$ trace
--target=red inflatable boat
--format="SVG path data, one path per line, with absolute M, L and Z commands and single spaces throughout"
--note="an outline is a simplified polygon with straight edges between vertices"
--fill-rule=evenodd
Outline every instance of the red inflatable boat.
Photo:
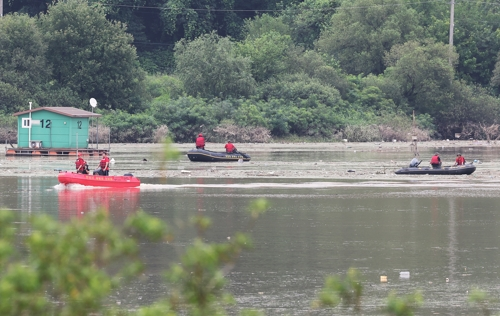
M 136 187 L 140 185 L 140 180 L 135 177 L 131 175 L 117 176 L 109 176 L 93 175 L 81 174 L 65 171 L 61 171 L 58 176 L 59 182 L 63 184 L 78 184 L 87 186 L 110 187 L 120 188 L 131 187 Z

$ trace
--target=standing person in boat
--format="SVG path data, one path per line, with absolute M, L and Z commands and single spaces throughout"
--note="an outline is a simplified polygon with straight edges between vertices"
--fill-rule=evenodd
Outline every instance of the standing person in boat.
M 231 142 L 232 141 L 228 141 L 226 145 L 225 144 L 226 153 L 237 153 L 237 149 L 236 148 Z
M 203 149 L 204 151 L 205 147 L 205 140 L 202 134 L 203 133 L 200 133 L 197 138 L 195 144 L 197 149 Z
M 465 165 L 465 158 L 460 154 L 462 153 L 459 153 L 458 152 L 457 157 L 455 161 L 455 165 Z
M 442 163 L 438 152 L 436 152 L 434 156 L 431 157 L 430 163 L 434 170 L 435 169 L 440 169 Z
M 89 174 L 88 170 L 88 166 L 86 162 L 82 157 L 82 153 L 78 153 L 78 157 L 75 163 L 76 167 L 76 172 L 78 173 L 85 174 Z

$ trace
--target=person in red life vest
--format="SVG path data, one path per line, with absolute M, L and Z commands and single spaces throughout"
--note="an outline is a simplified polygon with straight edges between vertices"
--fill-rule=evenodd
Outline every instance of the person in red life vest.
M 235 147 L 231 142 L 232 141 L 228 141 L 226 145 L 225 144 L 226 153 L 236 153 L 237 151 Z
M 203 133 L 200 133 L 197 138 L 195 144 L 197 149 L 205 149 L 205 140 L 202 134 Z
M 76 167 L 76 172 L 79 173 L 84 174 L 88 174 L 88 166 L 86 162 L 82 157 L 82 153 L 78 153 L 78 157 L 75 163 Z
M 437 151 L 434 156 L 431 157 L 430 163 L 434 169 L 438 169 L 441 168 L 441 160 Z
M 457 157 L 455 161 L 455 165 L 465 165 L 465 158 L 459 153 L 458 152 Z
M 109 156 L 108 158 L 106 152 L 103 152 L 102 155 L 102 159 L 100 160 L 99 167 L 98 169 L 94 171 L 94 175 L 97 174 L 107 176 L 109 175 L 109 161 L 110 163 Z

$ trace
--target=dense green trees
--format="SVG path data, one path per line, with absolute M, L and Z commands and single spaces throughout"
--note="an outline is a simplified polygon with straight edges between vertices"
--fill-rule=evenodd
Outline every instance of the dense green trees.
M 103 120 L 120 136 L 112 136 L 112 140 L 151 141 L 156 128 L 167 125 L 175 141 L 192 141 L 193 134 L 202 130 L 215 140 L 220 126 L 267 129 L 276 137 L 306 137 L 321 139 L 340 139 L 350 126 L 357 130 L 399 130 L 415 114 L 424 134 L 451 138 L 453 133 L 498 122 L 500 85 L 498 54 L 500 50 L 499 25 L 500 11 L 492 0 L 479 3 L 457 2 L 455 6 L 455 29 L 453 50 L 448 47 L 449 25 L 449 6 L 439 2 L 411 3 L 400 0 L 359 0 L 353 1 L 323 0 L 289 1 L 197 0 L 189 1 L 165 0 L 136 0 L 129 5 L 116 0 L 68 0 L 49 6 L 44 2 L 35 5 L 28 1 L 7 4 L 7 11 L 29 12 L 29 15 L 9 14 L 0 21 L 0 111 L 10 113 L 26 107 L 27 101 L 33 101 L 35 106 L 73 106 L 88 108 L 88 98 L 93 97 L 99 101 L 98 111 L 110 118 Z M 377 134 L 366 139 L 389 137 Z M 130 127 L 146 123 L 147 128 Z M 402 130 L 399 138 L 404 139 L 406 132 Z
M 131 46 L 132 38 L 126 32 L 122 25 L 109 22 L 106 18 L 100 5 L 90 7 L 86 1 L 72 0 L 48 7 L 48 11 L 38 19 L 18 14 L 8 15 L 0 20 L 0 69 L 0 93 L 3 100 L 0 104 L 0 111 L 11 112 L 26 109 L 26 105 L 31 100 L 35 106 L 64 106 L 87 107 L 89 98 L 93 97 L 99 100 L 99 108 L 120 109 L 133 113 L 141 110 L 145 100 L 143 83 L 144 73 L 139 65 L 135 49 Z
M 43 39 L 42 34 L 36 25 L 36 21 L 25 15 L 16 14 L 4 17 L 0 22 L 0 100 L 0 110 L 6 113 L 10 111 L 17 111 L 26 107 L 27 102 L 35 96 L 36 92 L 46 88 L 46 82 L 50 80 L 51 70 L 46 58 L 47 46 Z
M 254 88 L 254 80 L 251 75 L 250 68 L 250 59 L 236 55 L 234 45 L 229 38 L 218 37 L 214 32 L 200 37 L 190 42 L 183 40 L 177 43 L 175 48 L 176 70 L 176 74 L 184 84 L 187 93 L 194 96 L 207 97 L 220 97 L 225 98 L 230 97 L 249 96 Z
M 357 0 L 355 1 L 344 1 L 336 14 L 332 15 L 331 23 L 325 29 L 318 42 L 318 49 L 336 58 L 344 70 L 352 74 L 381 74 L 384 70 L 383 56 L 396 44 L 402 44 L 407 41 L 421 37 L 422 29 L 418 22 L 418 15 L 416 11 L 406 6 L 404 1 L 398 0 L 383 1 L 379 0 Z
M 119 23 L 114 23 L 107 21 L 101 6 L 88 6 L 87 1 L 71 0 L 50 7 L 47 13 L 40 18 L 40 25 L 48 45 L 47 58 L 53 69 L 53 76 L 55 84 L 63 86 L 72 90 L 83 100 L 87 100 L 93 97 L 99 100 L 99 107 L 107 109 L 122 109 L 133 113 L 142 110 L 142 104 L 141 94 L 143 90 L 142 83 L 144 75 L 137 62 L 137 56 L 134 49 L 131 45 L 132 37 L 125 32 L 125 28 Z

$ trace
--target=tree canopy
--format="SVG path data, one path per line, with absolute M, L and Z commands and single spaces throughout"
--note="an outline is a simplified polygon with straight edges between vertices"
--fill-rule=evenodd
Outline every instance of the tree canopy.
M 340 139 L 345 132 L 369 127 L 370 131 L 399 128 L 396 122 L 410 122 L 415 111 L 418 125 L 433 137 L 449 136 L 458 130 L 499 123 L 500 57 L 500 10 L 493 0 L 455 3 L 454 47 L 449 46 L 450 6 L 441 2 L 410 2 L 402 0 L 289 0 L 285 1 L 239 0 L 136 0 L 126 4 L 119 0 L 72 0 L 52 2 L 7 1 L 6 14 L 0 21 L 0 112 L 9 113 L 24 108 L 29 100 L 37 106 L 73 106 L 86 108 L 90 97 L 98 99 L 98 110 L 109 117 L 105 121 L 124 133 L 115 140 L 135 138 L 142 141 L 154 140 L 155 129 L 167 126 L 174 140 L 191 141 L 191 133 L 202 127 L 209 133 L 226 126 L 268 129 L 273 136 Z M 137 124 L 148 124 L 146 128 L 130 129 Z M 365 139 L 383 138 L 387 136 L 376 134 Z

